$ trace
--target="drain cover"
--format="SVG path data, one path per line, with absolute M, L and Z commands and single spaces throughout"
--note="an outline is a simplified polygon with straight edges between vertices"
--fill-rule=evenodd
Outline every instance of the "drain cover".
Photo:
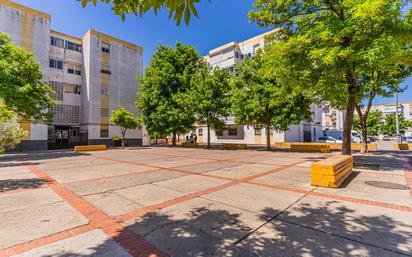
M 362 169 L 373 170 L 379 171 L 380 169 L 380 165 L 378 164 L 359 163 L 354 162 L 356 163 L 354 163 L 354 168 Z
M 408 190 L 409 188 L 408 186 L 401 184 L 389 182 L 379 181 L 366 181 L 365 184 L 367 184 L 367 185 L 379 188 L 391 189 L 398 190 Z

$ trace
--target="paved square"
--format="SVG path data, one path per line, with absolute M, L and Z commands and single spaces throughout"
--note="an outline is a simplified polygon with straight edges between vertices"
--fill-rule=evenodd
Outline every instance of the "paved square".
M 412 256 L 412 192 L 409 188 L 412 171 L 405 156 L 387 153 L 364 156 L 355 156 L 355 172 L 341 189 L 327 189 L 310 186 L 310 164 L 330 156 L 331 154 L 272 152 L 253 150 L 234 151 L 161 147 L 114 149 L 105 151 L 76 153 L 68 151 L 55 151 L 21 154 L 8 154 L 0 156 L 0 256 L 140 256 L 399 256 Z

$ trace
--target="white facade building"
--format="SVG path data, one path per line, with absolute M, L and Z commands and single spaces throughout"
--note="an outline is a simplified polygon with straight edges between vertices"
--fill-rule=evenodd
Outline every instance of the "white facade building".
M 205 59 L 211 66 L 228 69 L 235 73 L 236 65 L 241 63 L 244 58 L 250 58 L 254 56 L 258 49 L 263 49 L 265 45 L 265 36 L 272 32 L 268 32 L 238 43 L 232 42 L 211 50 Z M 235 143 L 258 144 L 266 144 L 266 130 L 255 128 L 250 125 L 238 125 L 234 123 L 234 117 L 229 117 L 226 121 L 226 126 L 224 130 L 211 130 L 211 143 Z M 311 108 L 313 113 L 312 118 L 312 122 L 308 122 L 302 121 L 300 125 L 294 125 L 290 126 L 288 131 L 284 132 L 279 132 L 275 131 L 271 132 L 271 142 L 310 142 L 315 141 L 318 137 L 322 136 L 322 107 L 313 105 Z M 203 143 L 207 143 L 207 129 L 204 125 L 195 129 L 198 136 L 198 142 Z
M 80 144 L 111 144 L 111 136 L 120 136 L 120 128 L 110 123 L 110 115 L 113 110 L 122 106 L 137 115 L 135 104 L 137 97 L 138 83 L 135 78 L 143 75 L 143 49 L 139 46 L 90 29 L 81 39 L 55 31 L 51 30 L 51 16 L 47 14 L 7 0 L 0 0 L 0 31 L 9 34 L 15 43 L 34 53 L 36 59 L 42 66 L 45 80 L 55 89 L 58 102 L 53 111 L 53 124 L 36 124 L 31 121 L 21 121 L 19 125 L 30 133 L 17 148 L 17 150 L 32 150 L 64 147 L 68 147 Z M 142 133 L 141 129 L 129 130 L 126 136 L 129 145 L 142 145 Z
M 382 112 L 384 116 L 392 114 L 396 114 L 396 103 L 388 103 L 386 104 L 382 104 L 372 105 L 371 110 L 372 111 L 378 111 Z M 412 102 L 399 102 L 398 107 L 398 112 L 399 116 L 403 116 L 406 120 L 408 120 L 412 122 Z M 409 128 L 405 133 L 406 136 L 412 136 L 412 128 Z

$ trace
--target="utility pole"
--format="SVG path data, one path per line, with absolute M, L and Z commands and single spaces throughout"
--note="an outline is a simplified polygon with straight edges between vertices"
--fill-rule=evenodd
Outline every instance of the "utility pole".
M 395 94 L 396 102 L 396 140 L 397 144 L 398 144 L 402 143 L 400 139 L 399 126 L 399 117 L 398 104 L 399 106 L 398 97 L 398 93 Z

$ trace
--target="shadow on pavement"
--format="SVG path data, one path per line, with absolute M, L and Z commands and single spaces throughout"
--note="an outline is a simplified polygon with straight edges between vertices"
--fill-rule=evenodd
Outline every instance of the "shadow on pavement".
M 277 209 L 267 208 L 263 210 L 261 215 L 254 214 L 258 222 L 253 227 L 245 225 L 244 216 L 224 210 L 211 210 L 205 207 L 192 209 L 192 211 L 178 214 L 170 214 L 157 212 L 148 214 L 137 220 L 126 228 L 127 232 L 131 231 L 139 235 L 164 252 L 172 256 L 180 257 L 191 256 L 283 256 L 411 256 L 412 250 L 412 226 L 404 223 L 385 215 L 373 215 L 373 208 L 368 216 L 362 216 L 353 209 L 345 206 L 340 202 L 328 201 L 322 207 L 305 204 L 301 204 L 297 207 L 293 207 L 281 213 Z M 93 249 L 93 254 L 85 255 L 71 253 L 67 252 L 63 254 L 49 256 L 69 257 L 76 256 L 106 256 L 103 250 L 108 248 L 109 240 Z
M 32 178 L 28 179 L 12 179 L 0 180 L 0 192 L 4 192 L 16 190 L 21 189 L 32 189 L 40 187 L 48 182 L 47 180 L 36 178 Z

